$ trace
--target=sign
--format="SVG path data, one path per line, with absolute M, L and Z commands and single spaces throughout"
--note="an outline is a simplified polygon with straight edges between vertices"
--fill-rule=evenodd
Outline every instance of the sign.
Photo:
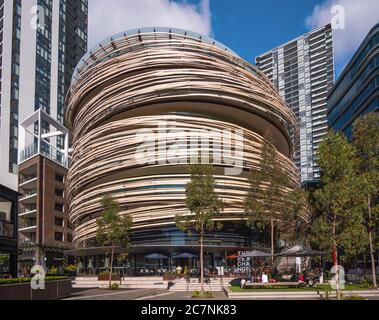
M 217 266 L 216 268 L 218 273 L 218 276 L 224 276 L 224 267 Z
M 249 252 L 250 251 L 238 251 L 237 264 L 237 266 L 236 271 L 242 273 L 249 272 L 247 271 L 251 269 L 251 259 L 248 257 L 241 257 L 241 255 L 242 255 Z

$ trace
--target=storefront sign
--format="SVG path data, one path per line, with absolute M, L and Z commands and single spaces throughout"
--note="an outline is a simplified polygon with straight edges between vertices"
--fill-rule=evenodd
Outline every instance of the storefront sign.
M 249 257 L 241 257 L 242 254 L 248 253 L 248 251 L 240 251 L 238 252 L 237 263 L 237 272 L 242 272 L 240 273 L 248 272 L 249 269 L 250 271 L 251 265 L 251 261 Z

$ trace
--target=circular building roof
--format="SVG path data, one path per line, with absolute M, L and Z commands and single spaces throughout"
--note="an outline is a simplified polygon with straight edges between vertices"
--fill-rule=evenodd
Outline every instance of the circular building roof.
M 226 46 L 219 42 L 205 35 L 200 34 L 195 32 L 183 29 L 178 28 L 160 27 L 146 27 L 144 28 L 132 29 L 127 31 L 118 33 L 106 38 L 100 42 L 94 47 L 85 54 L 80 61 L 75 69 L 73 77 L 73 80 L 77 75 L 86 65 L 91 64 L 95 64 L 103 60 L 102 58 L 98 58 L 93 54 L 98 51 L 107 50 L 105 49 L 111 42 L 116 43 L 120 39 L 126 39 L 131 36 L 138 34 L 142 35 L 147 33 L 166 34 L 168 38 L 171 34 L 180 35 L 184 38 L 192 38 L 204 43 L 215 46 L 226 51 L 238 56 L 239 55 Z M 114 50 L 117 51 L 117 47 L 115 45 Z

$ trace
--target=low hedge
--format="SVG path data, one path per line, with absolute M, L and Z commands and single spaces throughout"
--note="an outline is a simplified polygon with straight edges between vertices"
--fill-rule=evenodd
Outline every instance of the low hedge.
M 31 282 L 32 278 L 13 278 L 11 279 L 0 279 L 0 285 L 17 284 L 26 283 Z M 45 281 L 52 281 L 63 280 L 68 279 L 68 277 L 62 276 L 47 276 L 49 277 L 45 277 Z
M 109 273 L 102 273 L 98 274 L 98 281 L 108 281 L 110 276 Z M 121 275 L 117 274 L 112 274 L 111 280 L 114 281 L 120 281 L 121 279 Z
M 211 292 L 207 291 L 203 292 L 197 290 L 192 292 L 192 298 L 201 299 L 210 299 L 214 298 Z

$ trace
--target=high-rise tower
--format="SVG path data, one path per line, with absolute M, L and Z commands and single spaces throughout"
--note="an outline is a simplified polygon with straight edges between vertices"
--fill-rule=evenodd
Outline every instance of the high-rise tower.
M 278 90 L 283 99 L 289 104 L 299 120 L 300 126 L 300 141 L 295 154 L 295 162 L 300 171 L 302 184 L 317 181 L 320 177 L 320 170 L 316 162 L 316 154 L 319 144 L 325 136 L 328 130 L 327 119 L 327 97 L 334 84 L 334 66 L 332 36 L 332 29 L 330 24 L 321 27 L 262 54 L 256 58 L 257 67 L 268 76 Z
M 63 123 L 65 95 L 69 86 L 74 68 L 87 49 L 87 34 L 88 0 L 30 0 L 26 1 L 16 0 L 0 0 L 1 15 L 0 20 L 0 37 L 1 47 L 0 51 L 1 111 L 1 122 L 0 143 L 1 153 L 0 166 L 1 184 L 17 191 L 17 168 L 20 152 L 25 146 L 19 135 L 19 126 L 22 121 L 38 109 L 42 109 L 58 122 Z M 58 148 L 63 148 L 61 140 L 57 139 L 56 144 Z M 49 128 L 45 127 L 43 131 L 48 132 Z

